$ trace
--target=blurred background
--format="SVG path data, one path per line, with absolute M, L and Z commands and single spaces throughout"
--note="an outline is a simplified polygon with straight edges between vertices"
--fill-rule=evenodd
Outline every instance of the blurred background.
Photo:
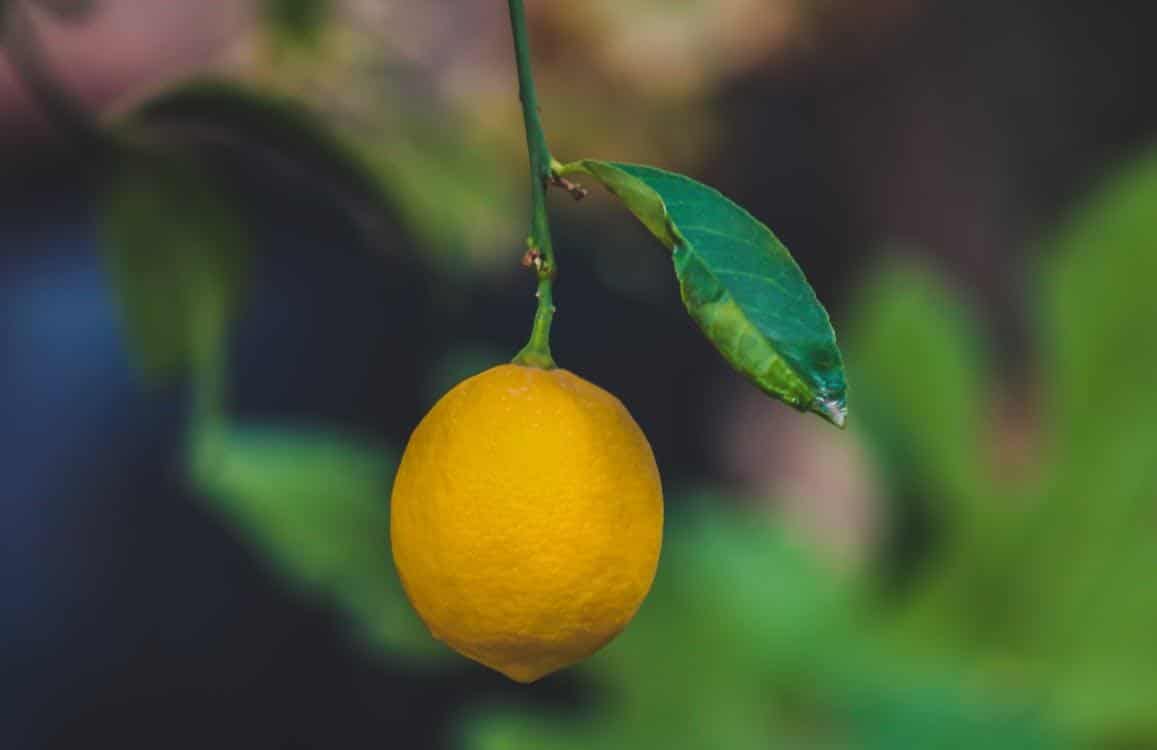
M 553 351 L 561 364 L 620 396 L 652 440 L 669 509 L 663 559 L 654 590 L 628 631 L 588 663 L 523 687 L 445 651 L 422 630 L 401 595 L 387 548 L 391 469 L 417 419 L 456 380 L 512 357 L 530 332 L 534 282 L 519 265 L 528 212 L 526 163 L 504 2 L 367 0 L 2 0 L 0 32 L 0 747 L 470 748 L 479 750 L 601 748 L 1157 748 L 1157 250 L 1157 98 L 1151 93 L 1157 57 L 1139 4 L 920 0 L 647 0 L 527 1 L 544 121 L 557 158 L 595 157 L 656 164 L 713 184 L 769 225 L 792 250 L 830 312 L 848 365 L 850 428 L 843 432 L 768 400 L 727 367 L 683 311 L 666 252 L 599 189 L 579 205 L 561 193 L 551 200 L 560 269 Z

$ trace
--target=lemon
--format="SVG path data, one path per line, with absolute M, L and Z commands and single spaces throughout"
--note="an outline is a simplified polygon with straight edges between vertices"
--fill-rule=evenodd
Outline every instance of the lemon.
M 396 567 L 409 600 L 434 636 L 460 653 L 521 682 L 530 682 L 593 654 L 625 628 L 645 598 L 653 580 L 661 549 L 663 505 L 660 477 L 648 440 L 624 406 L 613 395 L 565 370 L 505 364 L 460 382 L 429 411 L 411 436 L 396 477 L 391 499 L 391 540 Z

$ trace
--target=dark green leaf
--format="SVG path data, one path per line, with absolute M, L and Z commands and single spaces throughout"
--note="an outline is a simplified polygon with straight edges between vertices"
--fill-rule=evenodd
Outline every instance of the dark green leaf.
M 151 98 L 120 118 L 121 133 L 132 142 L 140 141 L 165 147 L 192 148 L 209 158 L 226 157 L 259 162 L 263 167 L 295 184 L 299 190 L 316 190 L 337 201 L 359 228 L 373 240 L 379 240 L 383 230 L 382 221 L 389 213 L 389 203 L 377 176 L 366 166 L 358 148 L 334 132 L 320 117 L 292 99 L 253 90 L 237 83 L 212 79 L 191 82 Z
M 693 318 L 724 358 L 765 392 L 801 410 L 811 410 L 841 427 L 846 418 L 846 388 L 841 355 L 827 314 L 789 251 L 764 224 L 714 189 L 683 176 L 644 166 L 589 160 L 584 160 L 561 167 L 563 174 L 583 173 L 596 178 L 622 201 L 671 252 L 684 303 Z
M 217 431 L 202 431 L 195 436 L 191 460 L 197 485 L 212 499 L 246 540 L 261 550 L 285 580 L 320 600 L 333 603 L 350 618 L 369 641 L 389 651 L 416 654 L 441 651 L 406 602 L 392 564 L 389 542 L 389 489 L 397 457 L 390 451 L 369 441 L 326 430 L 251 426 Z
M 102 197 L 103 232 L 109 268 L 118 295 L 127 328 L 140 353 L 146 373 L 164 376 L 215 357 L 226 322 L 238 307 L 250 250 L 249 234 L 215 181 L 193 162 L 177 157 L 129 154 L 124 157 Z

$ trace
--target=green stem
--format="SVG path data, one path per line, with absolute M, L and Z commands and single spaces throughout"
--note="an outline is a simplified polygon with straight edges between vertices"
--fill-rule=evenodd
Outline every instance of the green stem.
M 508 0 L 530 169 L 532 214 L 528 245 L 532 262 L 538 279 L 537 296 L 538 302 L 531 335 L 527 345 L 513 358 L 515 363 L 547 369 L 555 368 L 555 364 L 550 350 L 550 330 L 554 312 L 552 287 L 557 268 L 550 233 L 546 202 L 546 192 L 550 181 L 552 160 L 539 117 L 537 98 L 531 65 L 531 59 L 523 0 Z

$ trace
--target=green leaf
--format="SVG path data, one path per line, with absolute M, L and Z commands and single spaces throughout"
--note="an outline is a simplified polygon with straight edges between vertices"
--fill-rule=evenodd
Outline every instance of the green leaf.
M 393 567 L 389 541 L 389 489 L 396 463 L 395 453 L 374 443 L 330 430 L 253 425 L 196 433 L 191 451 L 192 474 L 199 488 L 208 495 L 245 540 L 261 551 L 285 580 L 308 596 L 338 606 L 368 641 L 389 652 L 420 656 L 442 652 L 408 605 Z
M 976 506 L 989 502 L 992 488 L 985 470 L 986 403 L 989 397 L 988 364 L 981 334 L 967 305 L 937 275 L 911 261 L 898 261 L 875 275 L 864 288 L 850 318 L 855 321 L 850 356 L 855 372 L 859 411 L 875 437 L 874 444 L 899 492 L 915 491 L 953 512 L 950 521 L 967 523 L 969 516 L 987 510 Z
M 1032 645 L 1041 662 L 1054 668 L 1064 686 L 1057 699 L 1066 715 L 1089 731 L 1105 735 L 1133 732 L 1157 737 L 1157 662 L 1148 646 L 1150 633 L 1157 632 L 1157 592 L 1148 573 L 1156 568 L 1153 498 L 1157 495 L 1157 395 L 1152 376 L 1157 370 L 1157 300 L 1151 288 L 1157 269 L 1152 239 L 1157 230 L 1157 149 L 1152 146 L 1124 167 L 1115 169 L 1070 215 L 1046 243 L 1039 299 L 1045 394 L 1042 422 L 1051 434 L 1043 443 L 1047 472 L 1040 503 L 1020 552 L 1041 627 Z
M 108 264 L 127 328 L 138 349 L 146 374 L 164 376 L 194 365 L 211 366 L 228 318 L 237 311 L 251 247 L 248 232 L 215 181 L 191 159 L 130 152 L 121 160 L 101 198 L 103 233 Z
M 1153 373 L 1157 371 L 1157 345 L 1153 327 L 1157 320 L 1157 300 L 1151 285 L 1157 274 L 1157 254 L 1152 250 L 1157 218 L 1153 208 L 1157 199 L 1157 147 L 1152 147 L 1081 203 L 1050 241 L 1043 276 L 1043 339 L 1049 386 L 1048 418 L 1063 434 L 1058 463 L 1065 466 L 1119 433 L 1122 424 L 1157 424 L 1157 399 L 1146 397 L 1153 389 Z
M 131 143 L 140 141 L 172 148 L 193 149 L 207 158 L 226 156 L 257 161 L 266 169 L 305 190 L 317 190 L 334 199 L 362 232 L 373 241 L 380 241 L 383 233 L 382 221 L 390 212 L 390 204 L 377 176 L 365 162 L 358 147 L 331 129 L 323 119 L 293 99 L 263 92 L 226 80 L 202 79 L 173 88 L 143 102 L 116 120 L 120 135 Z
M 684 303 L 692 317 L 726 360 L 765 392 L 803 411 L 809 410 L 842 427 L 846 417 L 846 387 L 842 360 L 828 316 L 789 251 L 766 226 L 719 192 L 686 177 L 650 167 L 584 159 L 559 168 L 560 174 L 587 174 L 597 179 L 623 202 L 671 252 Z

